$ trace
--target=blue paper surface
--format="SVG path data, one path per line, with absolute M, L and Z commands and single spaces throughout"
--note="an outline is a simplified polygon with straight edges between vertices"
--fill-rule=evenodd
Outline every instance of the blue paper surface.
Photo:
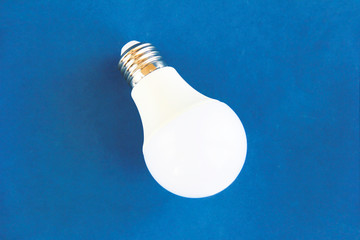
M 0 240 L 115 239 L 360 239 L 359 142 L 360 10 L 358 1 L 137 1 L 0 1 Z M 242 120 L 248 137 L 248 155 L 243 169 L 236 181 L 225 191 L 212 197 L 197 200 L 178 197 L 166 191 L 155 182 L 146 168 L 142 154 L 142 125 L 128 87 L 117 68 L 121 46 L 131 40 L 150 42 L 157 47 L 169 65 L 175 67 L 188 83 L 204 94 L 225 102 L 232 107 Z

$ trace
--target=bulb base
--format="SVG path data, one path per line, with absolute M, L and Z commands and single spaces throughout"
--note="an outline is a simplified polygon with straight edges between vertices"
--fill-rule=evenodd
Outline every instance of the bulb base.
M 133 88 L 147 75 L 152 72 L 156 70 L 168 66 L 163 60 L 159 53 L 154 46 L 149 43 L 135 43 L 132 41 L 129 47 L 122 51 L 121 58 L 118 65 L 121 72 L 123 76 L 130 86 Z M 123 47 L 126 48 L 128 44 Z

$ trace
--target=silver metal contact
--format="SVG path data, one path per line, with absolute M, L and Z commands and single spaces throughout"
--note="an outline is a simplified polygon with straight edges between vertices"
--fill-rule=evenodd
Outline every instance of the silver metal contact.
M 121 54 L 121 58 L 118 65 L 121 72 L 123 76 L 128 83 L 132 88 L 138 83 L 147 75 L 152 72 L 160 68 L 167 66 L 160 55 L 158 51 L 149 43 L 136 43 L 128 48 Z

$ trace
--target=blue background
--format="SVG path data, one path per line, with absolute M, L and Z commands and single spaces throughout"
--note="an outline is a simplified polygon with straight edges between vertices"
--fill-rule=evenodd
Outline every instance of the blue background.
M 0 1 L 0 240 L 74 239 L 360 239 L 359 145 L 360 1 L 159 1 Z M 142 140 L 142 128 L 137 110 L 130 96 L 130 90 L 117 68 L 121 46 L 133 39 L 153 43 L 171 66 L 175 67 L 190 84 L 204 94 L 228 103 L 242 119 L 248 138 L 248 155 L 243 170 L 235 182 L 223 192 L 213 197 L 195 200 L 178 197 L 164 190 L 153 180 L 145 166 L 141 152 Z

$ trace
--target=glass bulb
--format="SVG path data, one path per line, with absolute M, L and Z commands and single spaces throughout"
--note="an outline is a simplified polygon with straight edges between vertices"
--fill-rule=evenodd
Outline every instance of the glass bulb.
M 219 101 L 205 96 L 194 89 L 184 81 L 174 68 L 167 66 L 153 46 L 147 43 L 140 43 L 136 41 L 131 41 L 122 48 L 119 66 L 125 78 L 133 88 L 131 95 L 138 109 L 142 121 L 144 134 L 143 153 L 147 167 L 155 180 L 163 187 L 176 195 L 192 198 L 199 198 L 213 195 L 227 188 L 236 178 L 240 172 L 244 163 L 247 149 L 246 135 L 241 121 L 230 107 Z

